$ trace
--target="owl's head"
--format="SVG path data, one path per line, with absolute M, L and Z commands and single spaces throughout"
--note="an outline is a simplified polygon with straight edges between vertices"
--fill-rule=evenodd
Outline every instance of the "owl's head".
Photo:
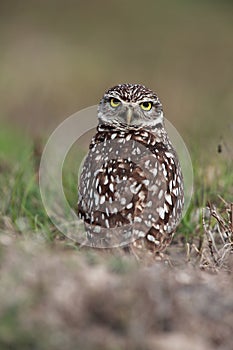
M 120 84 L 109 89 L 104 95 L 100 102 L 98 109 L 99 124 L 104 125 L 110 125 L 118 127 L 131 128 L 154 128 L 163 125 L 163 114 L 162 105 L 157 95 L 151 90 L 142 85 L 136 84 Z

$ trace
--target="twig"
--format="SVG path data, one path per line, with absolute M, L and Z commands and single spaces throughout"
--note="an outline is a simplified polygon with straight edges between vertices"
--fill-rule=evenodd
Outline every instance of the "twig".
M 232 235 L 233 233 L 233 203 L 230 203 L 230 228 Z

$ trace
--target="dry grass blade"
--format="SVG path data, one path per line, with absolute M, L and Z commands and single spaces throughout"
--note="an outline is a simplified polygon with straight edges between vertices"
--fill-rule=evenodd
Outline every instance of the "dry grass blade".
M 227 203 L 226 201 L 222 200 L 224 204 L 224 209 L 222 213 L 218 210 L 214 204 L 208 203 L 207 207 L 203 209 L 203 222 L 204 234 L 205 234 L 202 248 L 201 261 L 201 268 L 207 269 L 215 272 L 223 268 L 226 271 L 231 271 L 230 260 L 229 258 L 231 253 L 233 253 L 233 203 Z
M 233 203 L 231 203 L 230 206 L 230 226 L 231 232 L 233 235 Z

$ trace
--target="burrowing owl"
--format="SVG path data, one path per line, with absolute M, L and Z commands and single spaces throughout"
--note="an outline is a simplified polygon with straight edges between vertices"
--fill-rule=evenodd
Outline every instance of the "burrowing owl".
M 162 251 L 171 241 L 174 232 L 181 217 L 184 202 L 183 185 L 183 177 L 177 155 L 169 139 L 164 126 L 162 105 L 157 95 L 152 91 L 141 85 L 133 84 L 122 84 L 109 89 L 104 95 L 98 107 L 98 122 L 97 131 L 90 144 L 89 151 L 84 163 L 79 183 L 78 215 L 84 221 L 89 245 L 100 247 L 108 247 L 127 245 L 135 248 L 156 252 Z

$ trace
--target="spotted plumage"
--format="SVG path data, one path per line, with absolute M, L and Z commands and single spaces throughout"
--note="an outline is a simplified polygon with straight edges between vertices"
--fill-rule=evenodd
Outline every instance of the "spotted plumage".
M 122 84 L 109 89 L 104 95 L 98 107 L 98 122 L 97 131 L 90 144 L 89 151 L 84 163 L 79 183 L 79 196 L 78 209 L 79 217 L 84 221 L 89 245 L 100 247 L 110 247 L 129 244 L 134 249 L 153 252 L 161 251 L 170 243 L 174 232 L 182 214 L 184 198 L 183 191 L 183 180 L 180 165 L 175 151 L 169 139 L 164 126 L 162 105 L 155 93 L 141 85 L 127 84 Z

